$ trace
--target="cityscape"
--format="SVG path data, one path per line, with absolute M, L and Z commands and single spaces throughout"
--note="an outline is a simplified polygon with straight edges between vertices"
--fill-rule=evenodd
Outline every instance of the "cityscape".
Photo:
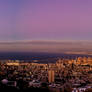
M 61 58 L 57 58 L 56 62 L 52 63 L 39 63 L 41 62 L 37 60 L 33 60 L 29 62 L 25 62 L 22 60 L 0 60 L 0 73 L 1 87 L 7 86 L 13 88 L 14 90 L 14 87 L 17 91 L 21 90 L 24 91 L 36 89 L 41 91 L 42 89 L 46 89 L 43 91 L 50 92 L 86 92 L 85 90 L 92 88 L 92 57 L 77 57 L 79 58 L 71 59 Z
M 0 0 L 0 92 L 34 92 L 92 92 L 92 11 L 92 0 Z

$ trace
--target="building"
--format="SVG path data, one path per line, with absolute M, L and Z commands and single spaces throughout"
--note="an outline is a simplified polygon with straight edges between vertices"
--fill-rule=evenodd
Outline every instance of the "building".
M 55 75 L 55 74 L 54 70 L 48 70 L 48 79 L 49 83 L 55 82 L 54 81 L 55 77 L 54 79 Z

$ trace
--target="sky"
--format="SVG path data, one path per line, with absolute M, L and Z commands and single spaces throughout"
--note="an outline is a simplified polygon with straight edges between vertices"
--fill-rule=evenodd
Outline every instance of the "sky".
M 92 38 L 91 33 L 92 35 L 92 0 L 0 0 L 0 41 L 6 41 L 26 40 L 91 40 Z

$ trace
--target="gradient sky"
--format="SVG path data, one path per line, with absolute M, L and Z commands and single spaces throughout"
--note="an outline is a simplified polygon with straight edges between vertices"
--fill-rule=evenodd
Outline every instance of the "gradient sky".
M 92 38 L 92 0 L 0 0 L 0 41 L 9 40 L 91 40 Z

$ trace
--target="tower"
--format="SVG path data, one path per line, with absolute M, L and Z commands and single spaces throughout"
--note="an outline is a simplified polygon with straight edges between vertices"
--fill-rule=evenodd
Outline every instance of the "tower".
M 55 82 L 54 81 L 55 77 L 54 79 L 55 75 L 55 74 L 54 70 L 48 70 L 48 79 L 49 83 Z

